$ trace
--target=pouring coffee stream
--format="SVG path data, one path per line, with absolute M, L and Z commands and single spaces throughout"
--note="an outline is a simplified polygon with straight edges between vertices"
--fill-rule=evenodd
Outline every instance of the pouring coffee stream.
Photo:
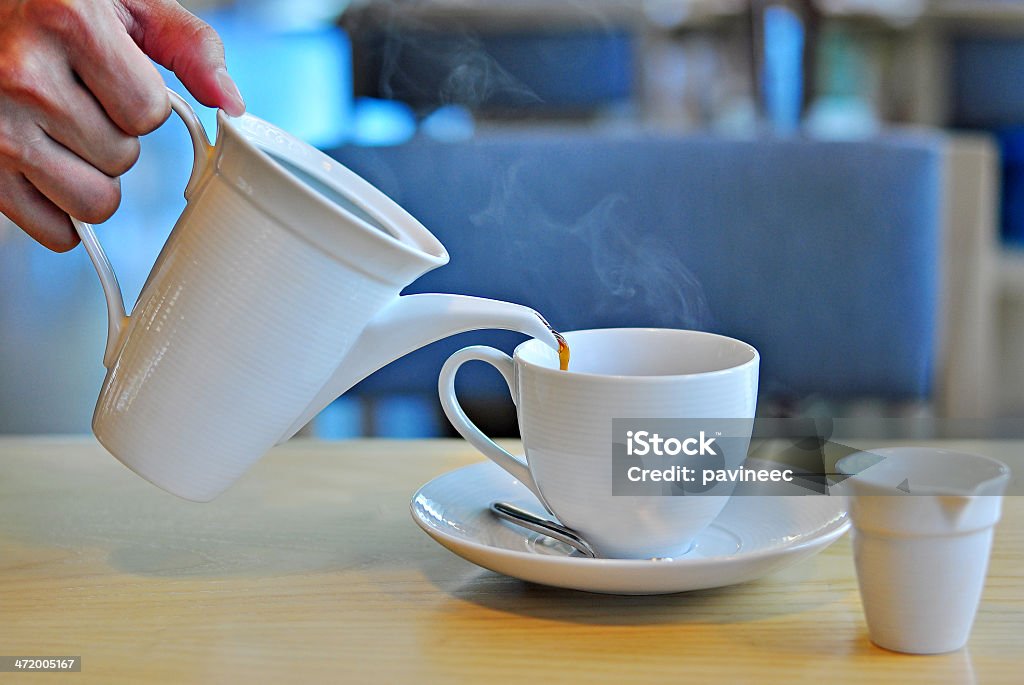
M 570 349 L 564 337 L 552 328 L 552 332 L 558 344 L 558 348 L 557 352 L 559 360 L 559 367 L 561 371 L 567 371 L 569 366 L 570 358 Z

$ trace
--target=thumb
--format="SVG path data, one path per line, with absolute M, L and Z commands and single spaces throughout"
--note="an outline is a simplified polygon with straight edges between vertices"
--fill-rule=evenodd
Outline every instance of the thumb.
M 125 24 L 129 33 L 145 54 L 174 73 L 193 96 L 204 105 L 223 109 L 229 115 L 238 116 L 245 112 L 245 105 L 236 85 L 227 72 L 223 45 L 217 33 L 207 24 L 172 0 L 123 0 L 121 4 L 127 12 Z

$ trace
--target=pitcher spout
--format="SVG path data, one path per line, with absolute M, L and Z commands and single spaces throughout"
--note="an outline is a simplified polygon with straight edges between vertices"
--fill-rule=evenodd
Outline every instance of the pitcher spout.
M 416 294 L 399 297 L 366 326 L 335 372 L 307 409 L 282 436 L 281 443 L 290 438 L 329 404 L 365 377 L 393 361 L 428 344 L 449 336 L 474 330 L 493 329 L 516 331 L 541 340 L 555 350 L 559 348 L 557 334 L 539 313 L 525 306 L 492 299 L 450 294 Z

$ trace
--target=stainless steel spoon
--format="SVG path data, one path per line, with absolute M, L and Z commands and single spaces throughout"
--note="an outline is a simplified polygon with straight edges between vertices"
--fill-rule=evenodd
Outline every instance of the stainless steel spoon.
M 589 558 L 596 558 L 596 554 L 587 542 L 573 530 L 555 521 L 538 516 L 531 512 L 506 502 L 495 501 L 490 504 L 490 510 L 498 517 L 516 524 L 522 527 L 549 537 L 570 546 L 581 554 Z

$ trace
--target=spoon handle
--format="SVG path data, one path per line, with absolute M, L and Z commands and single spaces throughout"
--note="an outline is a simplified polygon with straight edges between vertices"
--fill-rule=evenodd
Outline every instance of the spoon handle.
M 588 558 L 597 558 L 591 546 L 574 531 L 555 521 L 543 518 L 510 503 L 495 501 L 490 504 L 490 510 L 498 517 L 535 532 L 545 535 L 570 546 Z

